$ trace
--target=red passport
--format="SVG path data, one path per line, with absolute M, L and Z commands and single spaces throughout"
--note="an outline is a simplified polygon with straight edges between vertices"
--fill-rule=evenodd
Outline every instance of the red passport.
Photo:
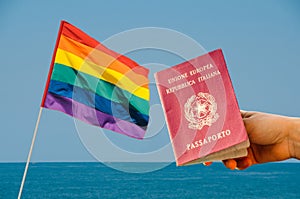
M 232 85 L 230 77 L 227 69 L 222 50 L 219 49 L 172 67 L 155 73 L 155 78 L 158 91 L 164 111 L 165 117 L 177 164 L 179 166 L 209 161 L 213 161 L 246 156 L 249 142 Z

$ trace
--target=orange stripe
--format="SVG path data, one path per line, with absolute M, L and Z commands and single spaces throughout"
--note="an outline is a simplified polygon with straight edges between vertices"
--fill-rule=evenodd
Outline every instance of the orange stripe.
M 109 55 L 103 52 L 85 45 L 74 40 L 63 35 L 61 35 L 61 36 L 58 48 L 62 49 L 86 60 L 86 61 L 90 61 L 96 64 L 97 65 L 109 68 L 125 75 L 135 83 L 138 85 L 143 85 L 143 87 L 148 88 L 148 85 L 144 85 L 144 82 L 148 82 L 147 81 L 148 70 L 146 74 L 138 68 L 129 68 L 128 66 Z M 142 76 L 139 74 L 143 73 Z

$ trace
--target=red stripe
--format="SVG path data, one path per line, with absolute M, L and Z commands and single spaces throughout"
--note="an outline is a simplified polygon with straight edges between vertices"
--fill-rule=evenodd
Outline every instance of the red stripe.
M 41 104 L 41 107 L 44 107 L 45 101 L 47 94 L 50 82 L 50 80 L 51 78 L 54 65 L 56 53 L 61 36 L 60 38 L 60 36 L 62 32 L 64 24 L 66 23 L 65 21 L 61 21 L 59 30 L 55 46 L 50 67 L 48 74 L 47 81 L 45 87 L 43 96 Z
M 101 42 L 99 42 L 88 35 L 76 27 L 71 24 L 67 22 L 64 22 L 64 25 L 62 30 L 62 34 L 76 41 L 86 45 L 93 48 L 97 47 L 100 43 Z
M 76 27 L 71 24 L 67 22 L 64 22 L 64 26 L 62 32 L 62 34 L 72 39 L 90 47 L 95 48 L 113 57 L 119 61 L 127 65 L 131 69 L 135 68 L 135 72 L 143 74 L 148 74 L 149 70 L 139 65 L 134 61 L 125 56 L 124 56 L 109 49 L 96 40 L 91 37 Z

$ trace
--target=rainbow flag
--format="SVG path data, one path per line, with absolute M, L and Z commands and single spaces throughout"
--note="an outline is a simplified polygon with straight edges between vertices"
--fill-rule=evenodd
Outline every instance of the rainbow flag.
M 109 49 L 79 29 L 67 22 L 62 21 L 60 27 L 46 86 L 41 106 L 48 109 L 60 111 L 85 122 L 94 125 L 132 137 L 139 139 L 143 139 L 149 120 L 149 102 L 150 94 L 148 85 L 149 81 L 148 76 L 149 70 L 139 65 L 132 60 Z

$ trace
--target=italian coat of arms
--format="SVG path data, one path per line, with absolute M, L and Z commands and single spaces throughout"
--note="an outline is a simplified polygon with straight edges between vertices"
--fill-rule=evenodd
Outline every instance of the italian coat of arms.
M 207 93 L 200 92 L 196 95 L 193 95 L 187 99 L 186 104 L 185 102 L 184 109 L 185 117 L 189 122 L 188 128 L 193 129 L 201 130 L 205 125 L 210 126 L 215 122 L 216 122 L 219 117 L 218 113 L 217 112 L 217 104 L 214 97 L 211 94 Z

